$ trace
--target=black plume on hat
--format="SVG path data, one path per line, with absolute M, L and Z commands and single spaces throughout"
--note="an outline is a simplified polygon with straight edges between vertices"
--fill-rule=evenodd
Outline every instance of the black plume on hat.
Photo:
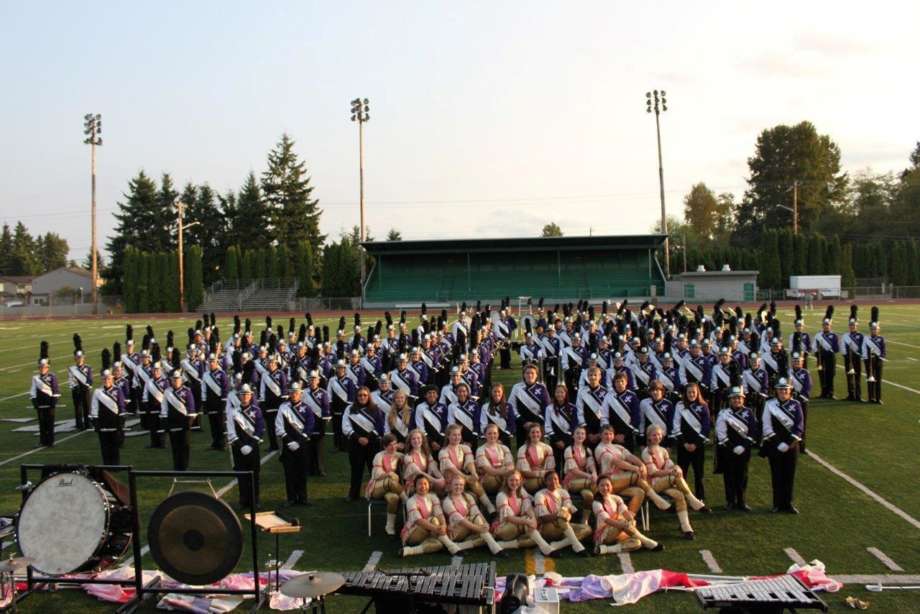
M 870 313 L 871 317 L 871 322 L 878 323 L 879 319 L 879 309 L 877 306 L 873 306 Z
M 291 317 L 289 319 L 288 333 L 292 333 L 295 329 L 296 325 L 295 322 L 295 318 Z
M 112 363 L 110 351 L 106 348 L 102 350 L 101 357 L 101 367 L 103 371 L 104 371 L 110 368 Z
M 120 362 L 122 355 L 121 348 L 121 344 L 116 341 L 113 345 L 112 353 L 114 362 Z
M 127 324 L 126 327 L 125 339 L 128 340 L 132 340 L 133 338 L 133 327 L 131 324 Z
M 82 346 L 82 340 L 79 334 L 74 333 L 73 337 L 74 351 L 82 351 L 83 347 Z
M 305 315 L 306 321 L 308 326 L 312 326 L 314 325 L 311 313 L 307 312 Z
M 834 306 L 832 305 L 828 305 L 825 314 L 825 319 L 831 320 L 833 317 L 834 310 Z
M 43 340 L 40 343 L 40 354 L 39 359 L 47 359 L 49 356 L 49 345 L 47 341 Z
M 168 348 L 174 347 L 174 335 L 172 330 L 168 330 L 167 335 L 167 344 L 166 344 Z

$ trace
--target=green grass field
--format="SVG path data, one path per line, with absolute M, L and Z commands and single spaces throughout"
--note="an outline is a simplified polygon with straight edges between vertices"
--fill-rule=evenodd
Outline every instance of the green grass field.
M 697 540 L 682 541 L 674 515 L 653 512 L 651 536 L 665 543 L 666 552 L 632 554 L 635 570 L 660 568 L 709 574 L 699 550 L 710 550 L 727 575 L 754 575 L 783 572 L 791 562 L 783 549 L 793 547 L 807 560 L 821 559 L 831 574 L 892 574 L 867 548 L 878 547 L 909 574 L 920 574 L 920 530 L 808 457 L 800 457 L 796 489 L 800 516 L 771 515 L 768 465 L 764 459 L 752 460 L 749 498 L 754 514 L 725 513 L 721 477 L 712 475 L 712 456 L 707 461 L 707 501 L 716 513 L 692 516 Z M 920 305 L 882 305 L 883 332 L 889 341 L 889 360 L 885 366 L 884 406 L 812 401 L 808 433 L 810 450 L 916 519 L 920 516 L 920 482 L 916 474 L 920 410 Z M 362 568 L 373 551 L 382 551 L 381 567 L 402 566 L 396 555 L 397 541 L 384 535 L 382 515 L 375 518 L 374 538 L 366 537 L 366 504 L 344 502 L 348 471 L 346 455 L 326 452 L 328 477 L 310 482 L 311 508 L 293 508 L 305 527 L 300 534 L 282 539 L 280 559 L 285 561 L 293 549 L 304 550 L 296 569 L 355 570 Z M 131 321 L 139 338 L 147 321 L 115 319 L 110 320 L 2 321 L 0 327 L 4 350 L 0 356 L 0 419 L 33 417 L 26 391 L 35 366 L 40 338 L 50 341 L 53 368 L 62 380 L 63 408 L 58 410 L 58 420 L 74 417 L 63 371 L 71 362 L 73 332 L 80 332 L 91 364 L 98 370 L 101 349 L 124 337 L 124 323 Z M 18 511 L 21 496 L 13 489 L 19 482 L 19 463 L 101 463 L 96 434 L 60 434 L 54 449 L 37 449 L 35 435 L 11 431 L 23 425 L 4 421 L 0 425 L 0 513 Z M 834 610 L 844 608 L 843 599 L 850 594 L 870 601 L 875 612 L 914 612 L 920 610 L 920 594 L 913 592 L 870 593 L 855 583 L 825 598 Z M 25 611 L 103 611 L 111 608 L 75 591 L 33 595 L 22 604 Z M 621 573 L 618 557 L 576 558 L 569 553 L 545 563 L 564 575 Z M 143 469 L 170 469 L 169 450 L 146 450 L 147 437 L 129 437 L 122 452 L 122 462 Z M 262 509 L 283 509 L 284 491 L 281 464 L 273 457 L 262 468 Z M 191 469 L 230 469 L 228 453 L 209 451 L 206 431 L 193 436 Z M 699 611 L 695 597 L 681 593 L 655 595 L 632 607 L 636 611 Z M 142 514 L 148 515 L 169 489 L 169 480 L 147 480 L 141 493 Z M 497 563 L 501 574 L 533 569 L 533 559 L 519 550 Z M 191 319 L 151 320 L 159 339 L 171 327 L 182 340 Z M 336 597 L 329 602 L 330 611 L 360 611 L 364 600 Z M 451 557 L 442 554 L 416 557 L 412 565 L 446 564 Z M 610 607 L 603 601 L 563 607 L 567 611 L 600 611 Z M 493 371 L 493 378 L 508 385 L 518 380 L 518 371 Z M 274 548 L 271 539 L 260 539 L 259 557 L 264 563 Z M 805 314 L 809 331 L 816 331 L 823 309 Z M 792 307 L 781 307 L 785 335 L 791 329 Z M 836 396 L 847 396 L 842 367 L 836 379 Z M 486 560 L 488 550 L 465 554 L 468 562 Z M 843 332 L 847 309 L 839 307 L 836 330 Z M 224 336 L 232 329 L 230 318 L 219 319 Z M 230 490 L 224 498 L 236 507 L 236 490 Z M 245 553 L 239 569 L 244 569 L 249 559 Z M 870 305 L 860 306 L 865 319 Z

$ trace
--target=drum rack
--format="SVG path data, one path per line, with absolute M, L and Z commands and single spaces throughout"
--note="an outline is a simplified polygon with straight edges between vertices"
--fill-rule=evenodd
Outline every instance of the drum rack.
M 253 579 L 253 589 L 236 589 L 212 587 L 165 588 L 160 586 L 161 576 L 157 576 L 145 584 L 143 578 L 143 555 L 140 540 L 141 532 L 137 490 L 138 478 L 234 478 L 249 477 L 252 490 L 250 510 L 253 518 L 256 514 L 255 499 L 255 485 L 250 471 L 179 471 L 135 470 L 131 465 L 26 464 L 20 466 L 20 480 L 24 502 L 28 495 L 29 471 L 51 472 L 104 470 L 114 473 L 127 473 L 132 522 L 132 559 L 134 568 L 134 579 L 121 579 L 73 578 L 61 576 L 36 575 L 30 566 L 27 570 L 27 589 L 16 597 L 17 604 L 31 594 L 37 584 L 99 584 L 133 586 L 135 590 L 135 598 L 116 609 L 118 613 L 132 614 L 147 596 L 166 593 L 203 595 L 207 594 L 250 595 L 255 598 L 254 613 L 261 605 L 260 577 L 258 561 L 258 529 L 255 523 L 250 523 L 250 533 Z

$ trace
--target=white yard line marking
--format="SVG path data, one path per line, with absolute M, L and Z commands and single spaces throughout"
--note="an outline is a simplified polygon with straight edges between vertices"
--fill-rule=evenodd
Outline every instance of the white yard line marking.
M 451 566 L 455 568 L 456 568 L 460 567 L 463 561 L 463 556 L 456 555 L 451 558 Z
M 5 401 L 20 397 L 25 396 L 29 394 L 29 390 L 25 392 L 21 393 L 1 398 L 0 397 L 0 402 L 5 402 Z
M 866 550 L 880 561 L 892 571 L 902 572 L 905 570 L 902 568 L 883 552 L 879 549 L 875 547 L 868 547 Z
M 888 343 L 914 348 L 916 349 L 920 349 L 920 346 L 904 342 L 897 341 L 889 339 L 886 339 Z
M 882 382 L 901 389 L 920 395 L 920 390 L 915 389 L 883 378 Z M 846 368 L 841 365 L 837 366 L 842 370 Z
M 703 560 L 707 566 L 710 571 L 714 573 L 722 573 L 723 571 L 710 550 L 699 550 Z
M 784 549 L 785 554 L 795 563 L 799 565 L 805 565 L 806 561 L 794 548 L 788 547 Z
M 533 555 L 535 570 L 535 574 L 539 576 L 544 575 L 545 571 L 545 559 L 542 553 L 538 551 L 534 551 Z
M 382 557 L 382 551 L 373 551 L 370 556 L 366 564 L 363 569 L 364 572 L 370 572 L 375 570 L 379 561 Z
M 916 528 L 920 530 L 920 521 L 882 497 L 857 480 L 844 473 L 820 457 L 815 454 L 813 450 L 809 448 L 805 454 L 813 459 L 832 473 L 843 479 L 890 511 L 894 513 Z
M 282 566 L 281 569 L 292 569 L 295 564 L 297 563 L 304 553 L 304 550 L 295 549 L 290 555 L 286 561 Z
M 887 575 L 874 575 L 844 574 L 840 575 L 834 574 L 832 578 L 845 584 L 884 584 L 903 585 L 916 584 L 920 583 L 920 575 L 897 575 L 893 574 Z
M 907 361 L 908 360 L 915 362 L 918 362 L 919 361 L 917 358 L 913 357 L 907 357 Z
M 634 568 L 629 553 L 622 552 L 618 553 L 618 557 L 622 570 L 624 574 L 634 573 Z
M 38 447 L 13 457 L 0 462 L 0 466 L 5 465 L 24 457 L 49 448 L 45 446 L 46 447 Z M 88 430 L 86 431 L 80 431 L 66 437 L 56 439 L 55 445 L 59 444 L 79 436 L 85 433 L 92 432 Z

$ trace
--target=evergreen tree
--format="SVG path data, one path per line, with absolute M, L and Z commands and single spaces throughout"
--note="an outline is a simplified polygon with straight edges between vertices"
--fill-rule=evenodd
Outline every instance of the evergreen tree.
M 204 288 L 203 283 L 203 258 L 201 246 L 194 245 L 187 252 L 185 263 L 185 289 L 186 307 L 188 311 L 195 311 L 200 305 L 203 299 Z
M 125 252 L 123 259 L 123 265 L 124 273 L 122 282 L 123 296 L 126 311 L 130 313 L 134 313 L 138 311 L 138 288 L 137 271 L 138 267 L 137 263 L 136 252 L 135 248 L 129 247 Z
M 175 232 L 177 224 L 177 215 L 176 202 L 179 196 L 176 190 L 171 177 L 168 173 L 164 173 L 161 177 L 159 189 L 156 196 L 156 204 L 157 208 L 156 217 L 159 223 L 150 228 L 151 242 L 149 249 L 159 251 L 167 251 L 176 247 L 177 239 Z
M 237 216 L 234 221 L 234 227 L 231 234 L 239 237 L 238 244 L 243 245 L 251 236 L 271 238 L 269 211 L 263 197 L 261 188 L 254 174 L 249 172 L 237 198 Z
M 56 233 L 47 232 L 44 236 L 39 235 L 36 241 L 34 260 L 37 262 L 41 273 L 58 269 L 67 265 L 67 257 L 69 253 L 69 246 L 67 241 Z
M 772 289 L 780 289 L 784 283 L 781 277 L 778 237 L 776 231 L 767 231 L 762 235 L 761 264 L 758 283 L 761 288 Z
M 318 201 L 311 198 L 312 189 L 305 163 L 300 160 L 294 150 L 294 141 L 285 133 L 278 144 L 268 155 L 268 168 L 262 175 L 262 190 L 268 211 L 272 237 L 278 244 L 283 243 L 292 249 L 300 240 L 309 240 L 314 251 L 319 249 L 325 238 L 319 231 L 319 219 L 322 212 L 318 207 Z
M 827 253 L 824 265 L 826 274 L 842 274 L 842 257 L 840 240 L 838 236 L 834 236 L 826 242 L 827 248 Z
M 778 233 L 781 279 L 788 280 L 789 276 L 793 274 L 795 263 L 795 255 L 794 248 L 795 242 L 793 234 L 788 229 L 781 229 Z
M 291 256 L 286 244 L 281 244 L 276 248 L 277 270 L 277 276 L 281 279 L 284 284 L 289 284 L 292 280 L 293 276 L 291 264 Z
M 14 275 L 33 275 L 39 272 L 39 264 L 35 259 L 35 241 L 22 222 L 18 222 L 13 233 L 12 249 L 11 270 L 9 274 Z
M 137 263 L 136 267 L 137 275 L 137 287 L 136 291 L 137 295 L 136 302 L 137 308 L 137 312 L 145 313 L 150 311 L 149 288 L 149 259 L 145 253 L 137 251 Z
M 313 254 L 310 242 L 305 240 L 298 243 L 295 253 L 294 264 L 295 271 L 294 272 L 298 281 L 298 295 L 308 297 L 313 296 L 314 292 L 314 273 Z
M 238 246 L 232 245 L 226 249 L 224 267 L 222 271 L 222 278 L 226 281 L 234 282 L 238 281 L 240 268 L 239 263 L 239 256 L 240 250 Z
M 221 250 L 222 240 L 223 222 L 215 194 L 207 183 L 197 187 L 187 185 L 183 196 L 183 200 L 186 193 L 194 196 L 189 205 L 186 211 L 186 222 L 191 226 L 185 236 L 186 245 L 197 245 L 202 247 L 204 284 L 211 284 L 215 279 L 220 265 L 223 260 L 223 254 Z
M 903 241 L 897 241 L 893 243 L 891 251 L 891 257 L 889 261 L 889 278 L 890 282 L 896 285 L 907 285 L 909 276 L 909 266 L 907 260 L 907 255 Z
M 277 248 L 274 246 L 269 246 L 266 250 L 266 276 L 278 280 L 281 278 L 282 270 L 277 255 Z
M 13 239 L 9 224 L 4 223 L 0 237 L 0 273 L 7 275 L 11 274 L 13 258 Z
M 149 252 L 144 254 L 147 264 L 147 311 L 152 312 L 162 312 L 162 307 L 163 292 L 162 283 L 162 276 L 159 264 L 159 254 Z
M 820 235 L 813 235 L 810 239 L 808 251 L 807 275 L 819 275 L 823 273 L 824 268 L 823 259 L 824 254 L 823 239 Z
M 794 264 L 793 266 L 795 275 L 805 275 L 808 267 L 808 246 L 809 242 L 807 237 L 800 233 L 795 237 L 794 244 Z
M 240 270 L 240 278 L 243 283 L 248 283 L 255 277 L 254 266 L 254 254 L 252 249 L 247 249 L 242 251 L 241 265 Z
M 165 312 L 170 311 L 171 295 L 171 278 L 169 264 L 169 254 L 165 252 L 161 252 L 156 255 L 157 271 L 159 277 L 158 282 L 160 295 L 158 302 L 159 312 Z
M 124 196 L 124 202 L 118 202 L 118 211 L 113 215 L 116 219 L 116 227 L 107 244 L 107 249 L 111 261 L 105 272 L 106 292 L 110 294 L 119 294 L 123 292 L 122 283 L 124 272 L 123 261 L 126 248 L 131 245 L 140 251 L 148 251 L 161 248 L 152 237 L 150 230 L 161 225 L 165 222 L 158 217 L 157 189 L 155 183 L 141 170 L 129 183 L 128 191 Z
M 390 241 L 401 241 L 402 237 L 401 233 L 395 229 L 390 229 L 385 240 Z
M 841 268 L 840 272 L 841 276 L 841 285 L 845 288 L 852 287 L 856 285 L 855 273 L 853 267 L 853 244 L 847 243 L 841 248 Z
M 165 303 L 165 310 L 172 313 L 176 313 L 180 311 L 179 296 L 178 256 L 177 251 L 171 251 L 167 256 L 167 272 L 164 290 L 165 296 L 164 305 Z
M 323 296 L 330 297 L 350 297 L 360 295 L 360 262 L 361 252 L 359 246 L 354 242 L 352 237 L 343 235 L 338 242 L 327 246 L 323 253 Z

